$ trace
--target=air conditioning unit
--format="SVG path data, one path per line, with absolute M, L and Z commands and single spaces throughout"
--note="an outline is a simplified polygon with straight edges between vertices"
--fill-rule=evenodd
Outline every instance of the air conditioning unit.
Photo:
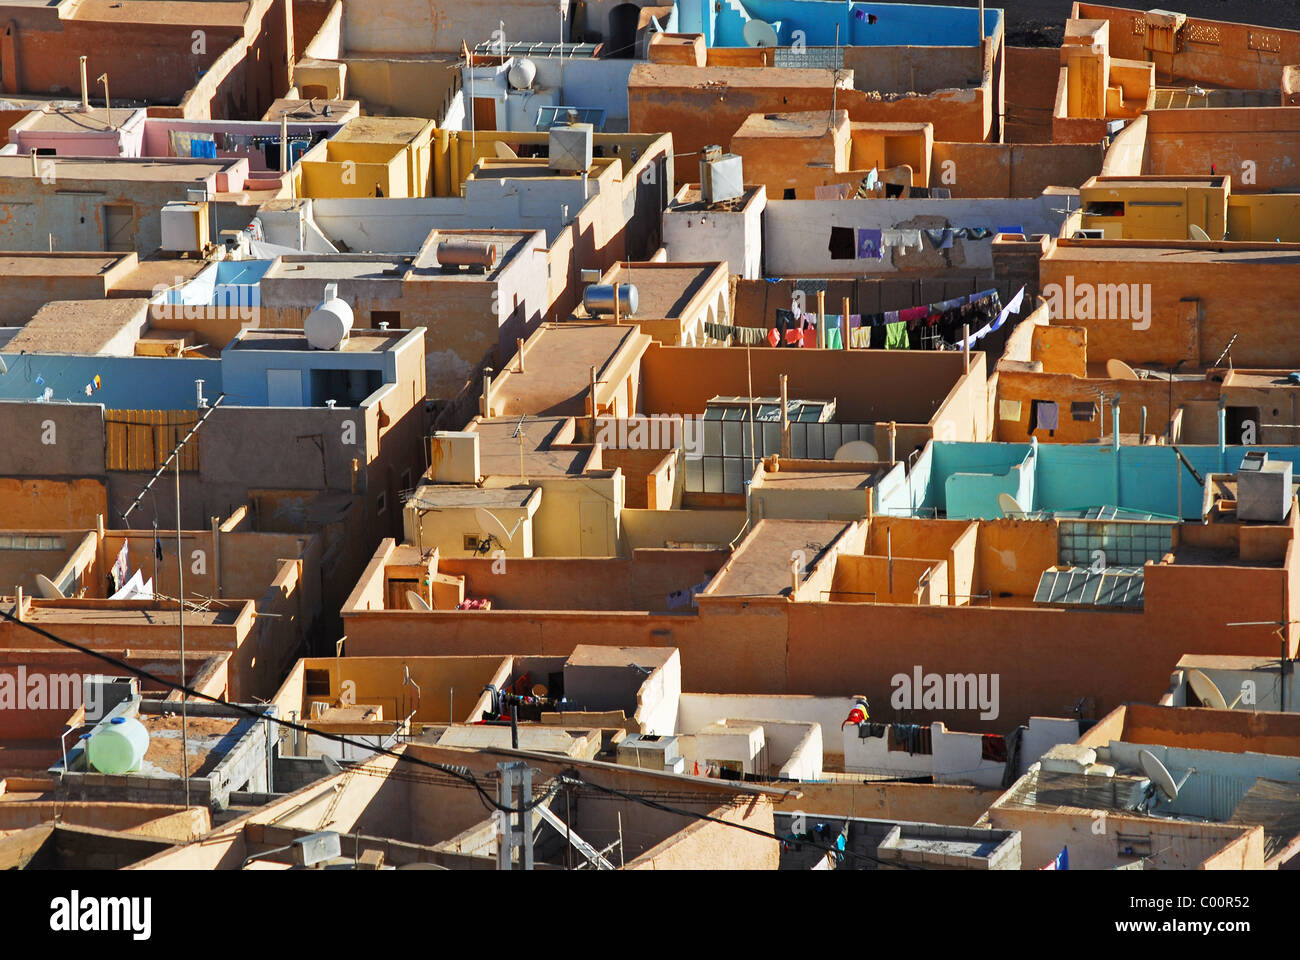
M 676 736 L 656 736 L 641 734 L 630 734 L 618 744 L 616 755 L 617 761 L 620 765 L 676 773 L 684 773 L 685 761 L 680 754 Z
M 1292 491 L 1292 463 L 1284 460 L 1269 460 L 1264 451 L 1251 451 L 1243 462 L 1237 474 L 1237 516 L 1241 521 L 1279 523 L 1287 519 L 1291 505 Z
M 554 126 L 548 131 L 549 169 L 557 172 L 582 173 L 589 170 L 593 161 L 593 143 L 594 129 L 591 124 L 570 124 L 565 126 Z
M 744 195 L 744 180 L 741 156 L 730 154 L 722 154 L 718 148 L 706 148 L 700 167 L 701 194 L 703 202 L 710 204 L 738 198 Z
M 170 252 L 182 252 L 201 253 L 207 245 L 209 234 L 208 206 L 206 202 L 172 201 L 165 204 L 161 212 L 161 249 Z

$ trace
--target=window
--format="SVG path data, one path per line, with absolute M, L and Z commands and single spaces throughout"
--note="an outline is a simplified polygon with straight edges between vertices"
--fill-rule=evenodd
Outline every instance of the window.
M 316 670 L 307 668 L 304 673 L 304 693 L 308 696 L 329 696 L 331 692 L 330 673 L 327 669 Z
M 479 543 L 477 536 L 473 534 L 465 534 L 463 537 L 463 549 L 477 554 Z
M 387 507 L 386 493 L 379 493 L 376 499 L 376 513 L 380 515 L 385 514 Z
M 412 489 L 412 473 L 409 468 L 401 473 L 401 490 L 408 491 Z

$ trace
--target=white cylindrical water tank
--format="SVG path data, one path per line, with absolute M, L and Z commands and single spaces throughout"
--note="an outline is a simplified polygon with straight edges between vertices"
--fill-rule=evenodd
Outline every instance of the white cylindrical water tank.
M 335 296 L 324 301 L 304 320 L 304 331 L 310 347 L 323 350 L 335 350 L 347 338 L 353 325 L 353 311 L 349 304 Z
M 519 58 L 514 61 L 507 74 L 507 79 L 511 88 L 518 90 L 530 90 L 537 76 L 537 68 L 534 62 L 526 58 Z
M 118 717 L 103 725 L 90 737 L 87 747 L 88 759 L 91 767 L 97 772 L 108 775 L 121 775 L 139 769 L 149 746 L 149 731 L 138 719 Z
M 583 296 L 583 305 L 588 314 L 594 315 L 614 314 L 614 284 L 595 284 L 585 288 Z M 632 284 L 618 284 L 619 312 L 622 316 L 631 316 L 636 314 L 639 306 L 639 294 L 636 286 Z

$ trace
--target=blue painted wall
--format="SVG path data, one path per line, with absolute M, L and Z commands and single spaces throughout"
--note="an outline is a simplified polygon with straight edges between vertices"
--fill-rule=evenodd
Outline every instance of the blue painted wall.
M 0 400 L 37 400 L 48 387 L 53 390 L 52 400 L 102 404 L 109 409 L 150 409 L 163 410 L 194 409 L 196 400 L 194 381 L 203 378 L 205 395 L 211 399 L 220 392 L 222 380 L 221 362 L 215 359 L 189 358 L 114 357 L 24 354 L 19 356 L 5 354 L 8 374 L 0 375 Z M 101 388 L 88 397 L 84 389 L 98 374 L 101 379 Z
M 778 36 L 781 45 L 793 44 L 796 31 L 802 31 L 804 43 L 810 46 L 833 46 L 837 42 L 842 46 L 975 46 L 979 40 L 977 8 L 885 3 L 859 3 L 846 0 L 721 0 L 721 10 L 715 12 L 712 0 L 677 0 L 679 31 L 704 34 L 707 46 L 744 47 L 743 27 L 752 18 L 779 25 Z M 985 33 L 990 36 L 998 30 L 1002 21 L 1002 10 L 985 9 Z M 875 23 L 869 23 L 869 14 L 877 18 Z
M 1204 491 L 1167 446 L 1123 446 L 1117 451 L 1103 445 L 1039 444 L 1033 457 L 1027 444 L 932 443 L 933 457 L 926 473 L 914 468 L 912 482 L 926 488 L 916 511 L 924 514 L 937 507 L 951 517 L 998 517 L 1001 512 L 987 506 L 1003 488 L 1012 494 L 1025 509 L 1060 510 L 1112 506 L 1192 519 L 1200 518 Z M 1265 450 L 1271 459 L 1290 461 L 1300 474 L 1300 447 L 1227 447 L 1221 456 L 1217 446 L 1179 446 L 1202 477 L 1211 472 L 1235 473 L 1248 450 Z M 1022 462 L 1026 467 L 1018 477 L 1013 467 Z M 1179 501 L 1179 471 L 1181 475 L 1181 509 Z

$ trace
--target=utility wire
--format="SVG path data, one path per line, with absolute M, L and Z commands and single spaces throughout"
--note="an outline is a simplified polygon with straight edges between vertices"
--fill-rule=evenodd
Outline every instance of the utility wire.
M 316 729 L 292 721 L 275 718 L 270 720 L 289 729 L 328 739 L 451 776 L 472 786 L 485 804 L 506 814 L 524 814 L 548 801 L 561 786 L 570 785 L 588 788 L 667 813 L 742 830 L 759 837 L 780 842 L 796 842 L 847 857 L 853 857 L 884 866 L 917 869 L 923 868 L 902 862 L 886 862 L 869 855 L 820 843 L 806 837 L 793 839 L 702 813 L 668 805 L 647 797 L 569 775 L 556 776 L 544 793 L 518 808 L 502 804 L 486 791 L 467 767 L 441 764 Z M 21 620 L 14 613 L 0 608 L 0 618 L 33 632 L 60 646 L 69 648 L 165 687 L 242 713 L 256 720 L 267 720 L 266 715 L 242 704 L 229 702 L 172 681 L 108 655 L 57 636 L 45 629 Z

